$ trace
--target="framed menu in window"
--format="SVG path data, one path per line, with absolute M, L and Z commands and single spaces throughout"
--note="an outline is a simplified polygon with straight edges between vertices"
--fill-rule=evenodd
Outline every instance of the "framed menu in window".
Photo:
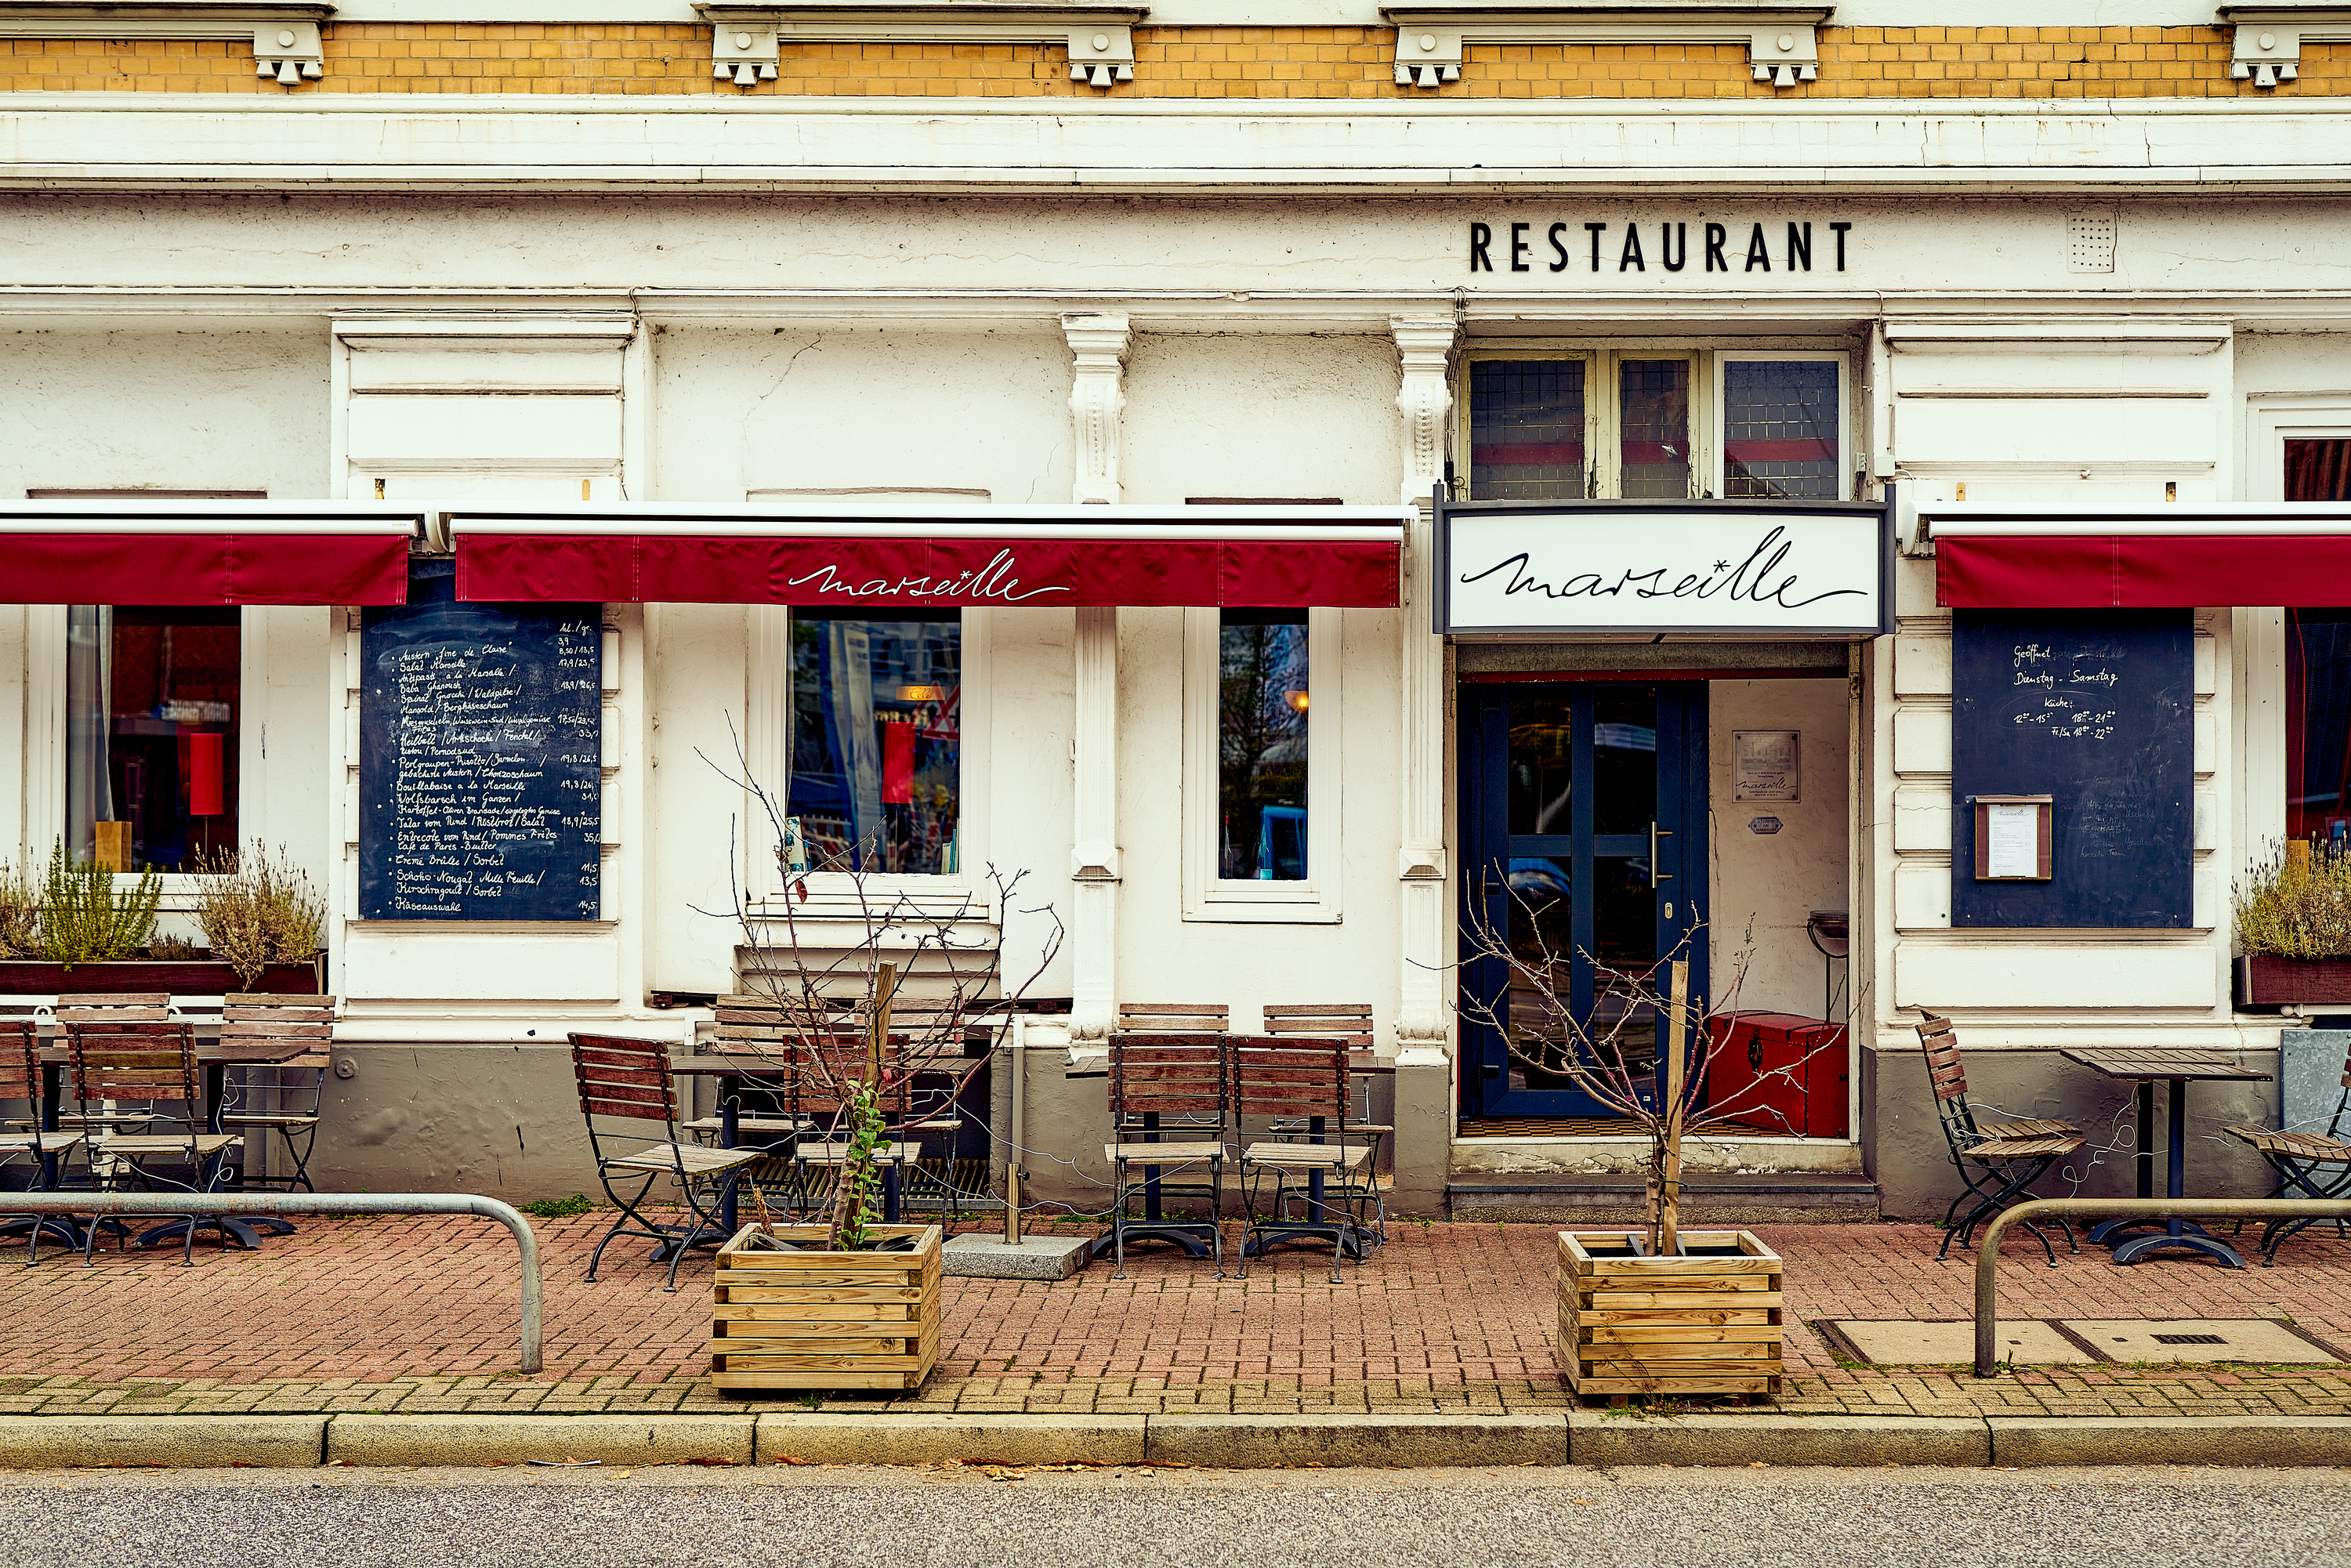
M 1979 881 L 2049 881 L 2053 873 L 2053 797 L 2046 795 L 1978 795 L 1970 798 L 1975 816 L 1975 878 Z

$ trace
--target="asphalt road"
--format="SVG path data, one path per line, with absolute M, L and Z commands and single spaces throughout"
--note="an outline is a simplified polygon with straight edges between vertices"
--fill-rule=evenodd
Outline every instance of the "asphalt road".
M 299 1564 L 494 1565 L 927 1568 L 933 1564 L 1246 1564 L 1249 1568 L 1388 1568 L 1392 1564 L 1796 1565 L 1817 1568 L 1962 1564 L 1969 1567 L 2351 1564 L 2351 1470 L 2134 1469 L 1680 1469 L 1000 1471 L 814 1467 L 742 1469 L 411 1470 L 0 1472 L 0 1561 L 14 1568 Z

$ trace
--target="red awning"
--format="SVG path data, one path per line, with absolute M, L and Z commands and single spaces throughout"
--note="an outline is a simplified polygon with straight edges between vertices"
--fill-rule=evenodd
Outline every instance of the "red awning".
M 459 600 L 762 603 L 829 607 L 1078 606 L 1394 607 L 1397 602 L 1405 510 L 1365 507 L 946 507 L 921 508 L 839 507 L 786 512 L 753 507 L 451 513 Z
M 32 502 L 0 507 L 0 547 L 8 569 L 0 575 L 0 601 L 16 603 L 145 605 L 382 605 L 406 602 L 409 542 L 421 532 L 423 514 L 379 507 L 342 510 L 292 503 L 108 502 Z
M 1921 530 L 1934 539 L 1938 605 L 1962 609 L 2188 608 L 2201 606 L 2335 606 L 2351 604 L 2351 513 L 2340 507 L 2243 505 L 2222 507 L 2166 508 L 2164 515 L 2095 513 L 2038 517 L 1921 509 Z

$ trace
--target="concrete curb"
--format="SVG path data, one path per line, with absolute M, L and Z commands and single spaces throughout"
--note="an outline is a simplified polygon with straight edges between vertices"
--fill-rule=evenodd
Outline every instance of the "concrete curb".
M 114 1466 L 170 1468 L 474 1465 L 578 1458 L 621 1464 L 807 1462 L 903 1465 L 947 1462 L 1172 1464 L 1241 1469 L 1305 1466 L 1494 1467 L 1513 1465 L 1644 1466 L 2086 1466 L 2091 1465 L 2351 1466 L 2351 1416 L 1969 1417 L 1740 1415 L 1630 1417 L 1582 1409 L 1546 1415 L 1331 1414 L 1309 1415 L 1090 1415 L 818 1412 L 705 1415 L 0 1416 L 0 1467 L 19 1469 Z
M 339 1415 L 327 1426 L 325 1461 L 364 1466 L 470 1466 L 572 1458 L 648 1465 L 706 1461 L 744 1465 L 753 1462 L 755 1419 L 751 1415 L 683 1416 L 664 1414 L 639 1416 L 597 1414 L 553 1416 L 445 1415 Z
M 1277 1468 L 1307 1465 L 1429 1467 L 1499 1466 L 1529 1463 L 1561 1465 L 1569 1461 L 1568 1427 L 1561 1416 L 1391 1415 L 1236 1415 L 1203 1413 L 1148 1416 L 1144 1452 L 1148 1462 L 1237 1469 Z
M 770 1413 L 758 1416 L 757 1453 L 760 1463 L 800 1461 L 913 1465 L 958 1461 L 1016 1464 L 1087 1463 L 1125 1466 L 1143 1462 L 1145 1456 L 1145 1417 L 1140 1415 L 910 1414 L 875 1416 L 854 1413 Z
M 1775 1466 L 1861 1466 L 1886 1464 L 1970 1467 L 1992 1463 L 1992 1444 L 1983 1419 L 1978 1417 L 1721 1416 L 1628 1418 L 1577 1409 L 1568 1415 L 1570 1450 L 1574 1464 L 1600 1466 L 1742 1466 L 1758 1461 Z
M 315 1468 L 321 1463 L 329 1418 L 323 1416 L 0 1416 L 0 1465 L 26 1469 L 124 1466 L 178 1468 L 258 1467 L 270 1468 Z
M 2351 1416 L 2000 1417 L 1987 1418 L 1993 1463 L 2007 1466 L 2178 1464 L 2231 1466 L 2351 1466 Z

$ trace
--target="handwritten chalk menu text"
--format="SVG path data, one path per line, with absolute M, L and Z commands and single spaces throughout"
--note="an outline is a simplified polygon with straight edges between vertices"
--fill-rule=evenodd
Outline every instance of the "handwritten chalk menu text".
M 578 921 L 600 917 L 601 608 L 592 604 L 510 606 L 455 602 L 445 561 L 417 562 L 407 606 L 366 611 L 361 633 L 360 915 L 374 920 Z
M 2191 611 L 1960 611 L 1953 612 L 1953 865 L 1950 915 L 1953 926 L 2185 928 L 2192 925 L 2194 631 Z M 1975 877 L 1977 796 L 2052 796 L 2051 876 L 2047 882 L 1980 881 Z

